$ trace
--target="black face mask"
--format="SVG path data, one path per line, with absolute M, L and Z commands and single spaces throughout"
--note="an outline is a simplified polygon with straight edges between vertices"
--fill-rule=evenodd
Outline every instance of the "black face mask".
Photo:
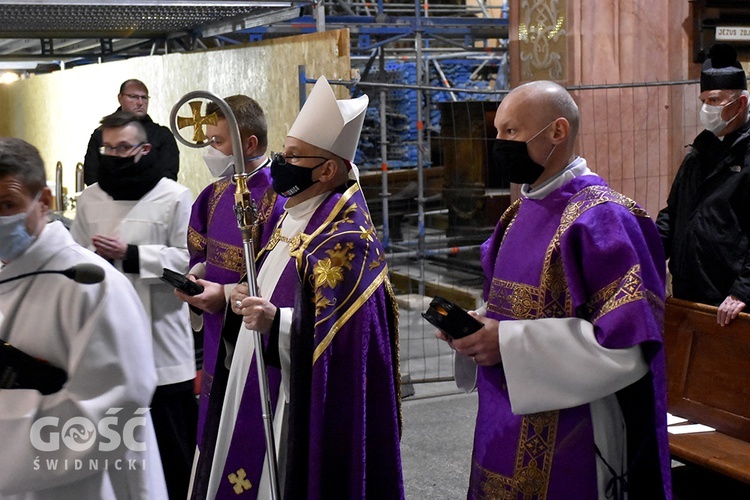
M 492 155 L 494 167 L 500 170 L 502 177 L 510 180 L 510 182 L 518 184 L 533 184 L 541 176 L 544 171 L 544 167 L 533 161 L 529 155 L 526 142 L 500 139 L 496 139 L 493 148 L 493 155 Z
M 500 139 L 496 139 L 493 148 L 493 153 L 492 158 L 494 167 L 500 170 L 502 176 L 517 184 L 532 184 L 537 181 L 544 171 L 544 166 L 537 163 L 529 156 L 527 144 L 537 137 L 555 121 L 553 121 L 543 128 L 527 141 L 519 141 Z M 556 144 L 545 160 L 545 164 L 556 147 Z
M 312 168 L 308 168 L 288 163 L 279 163 L 275 157 L 270 165 L 273 189 L 276 193 L 284 197 L 290 197 L 302 192 L 310 187 L 318 181 L 313 181 L 312 176 L 313 171 L 327 162 L 327 159 Z
M 100 163 L 101 169 L 111 174 L 119 174 L 117 175 L 127 174 L 135 170 L 135 156 L 125 157 L 104 155 L 100 155 Z
M 99 155 L 100 165 L 98 182 L 101 188 L 115 200 L 138 200 L 151 190 L 158 183 L 162 176 L 161 171 L 153 165 L 153 161 L 157 155 L 154 154 L 142 155 L 140 159 L 136 164 L 135 157 L 124 157 L 103 155 Z

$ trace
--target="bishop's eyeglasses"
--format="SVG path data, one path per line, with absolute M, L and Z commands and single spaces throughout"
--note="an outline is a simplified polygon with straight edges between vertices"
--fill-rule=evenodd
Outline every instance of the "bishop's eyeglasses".
M 278 165 L 293 164 L 293 160 L 302 159 L 319 159 L 324 160 L 320 165 L 326 161 L 330 160 L 331 158 L 316 156 L 292 155 L 294 154 L 286 155 L 282 153 L 271 153 L 271 157 L 273 161 L 277 163 Z

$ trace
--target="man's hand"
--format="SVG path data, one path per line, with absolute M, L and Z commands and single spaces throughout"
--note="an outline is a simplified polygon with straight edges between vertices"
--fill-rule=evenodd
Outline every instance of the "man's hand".
M 470 335 L 460 339 L 452 339 L 446 334 L 440 330 L 436 330 L 436 337 L 447 342 L 451 348 L 455 350 L 459 353 L 472 359 L 476 364 L 484 366 L 490 366 L 498 364 L 502 361 L 499 349 L 498 330 L 499 321 L 480 316 L 475 311 L 469 311 L 469 314 L 484 324 L 483 328 L 476 332 Z
M 730 294 L 722 303 L 718 308 L 717 319 L 717 323 L 721 326 L 726 326 L 733 320 L 737 318 L 738 314 L 745 308 L 746 304 Z
M 223 310 L 226 305 L 224 291 L 224 285 L 201 279 L 197 279 L 194 275 L 188 273 L 187 278 L 203 286 L 204 290 L 202 293 L 192 296 L 186 294 L 175 288 L 174 292 L 176 296 L 185 302 L 206 312 L 214 314 Z
M 118 238 L 104 235 L 94 235 L 92 238 L 92 244 L 94 245 L 96 253 L 105 258 L 112 260 L 123 260 L 125 257 L 127 249 L 127 244 Z
M 249 288 L 247 283 L 241 283 L 236 285 L 230 294 L 230 306 L 235 314 L 241 315 L 241 303 L 244 298 L 249 296 Z
M 243 298 L 239 310 L 243 317 L 243 321 L 247 329 L 257 331 L 263 334 L 269 333 L 273 324 L 273 321 L 277 311 L 277 307 L 267 300 L 260 297 L 248 297 Z

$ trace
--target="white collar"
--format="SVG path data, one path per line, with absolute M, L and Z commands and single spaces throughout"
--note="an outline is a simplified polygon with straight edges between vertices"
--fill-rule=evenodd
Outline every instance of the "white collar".
M 576 157 L 572 162 L 561 171 L 532 190 L 529 184 L 522 185 L 521 190 L 521 195 L 526 198 L 538 200 L 544 198 L 549 194 L 563 185 L 573 178 L 586 175 L 596 175 L 587 166 L 586 160 L 581 157 Z
M 315 196 L 298 204 L 293 207 L 287 208 L 285 202 L 285 211 L 294 219 L 300 219 L 311 213 L 318 208 L 319 205 L 326 199 L 330 192 L 326 192 Z

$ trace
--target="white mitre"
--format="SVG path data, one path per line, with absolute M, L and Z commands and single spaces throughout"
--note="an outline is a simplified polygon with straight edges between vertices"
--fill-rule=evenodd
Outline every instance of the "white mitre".
M 321 76 L 317 81 L 287 135 L 335 154 L 351 163 L 354 159 L 369 99 L 365 94 L 355 99 L 337 100 L 330 85 L 325 77 Z

